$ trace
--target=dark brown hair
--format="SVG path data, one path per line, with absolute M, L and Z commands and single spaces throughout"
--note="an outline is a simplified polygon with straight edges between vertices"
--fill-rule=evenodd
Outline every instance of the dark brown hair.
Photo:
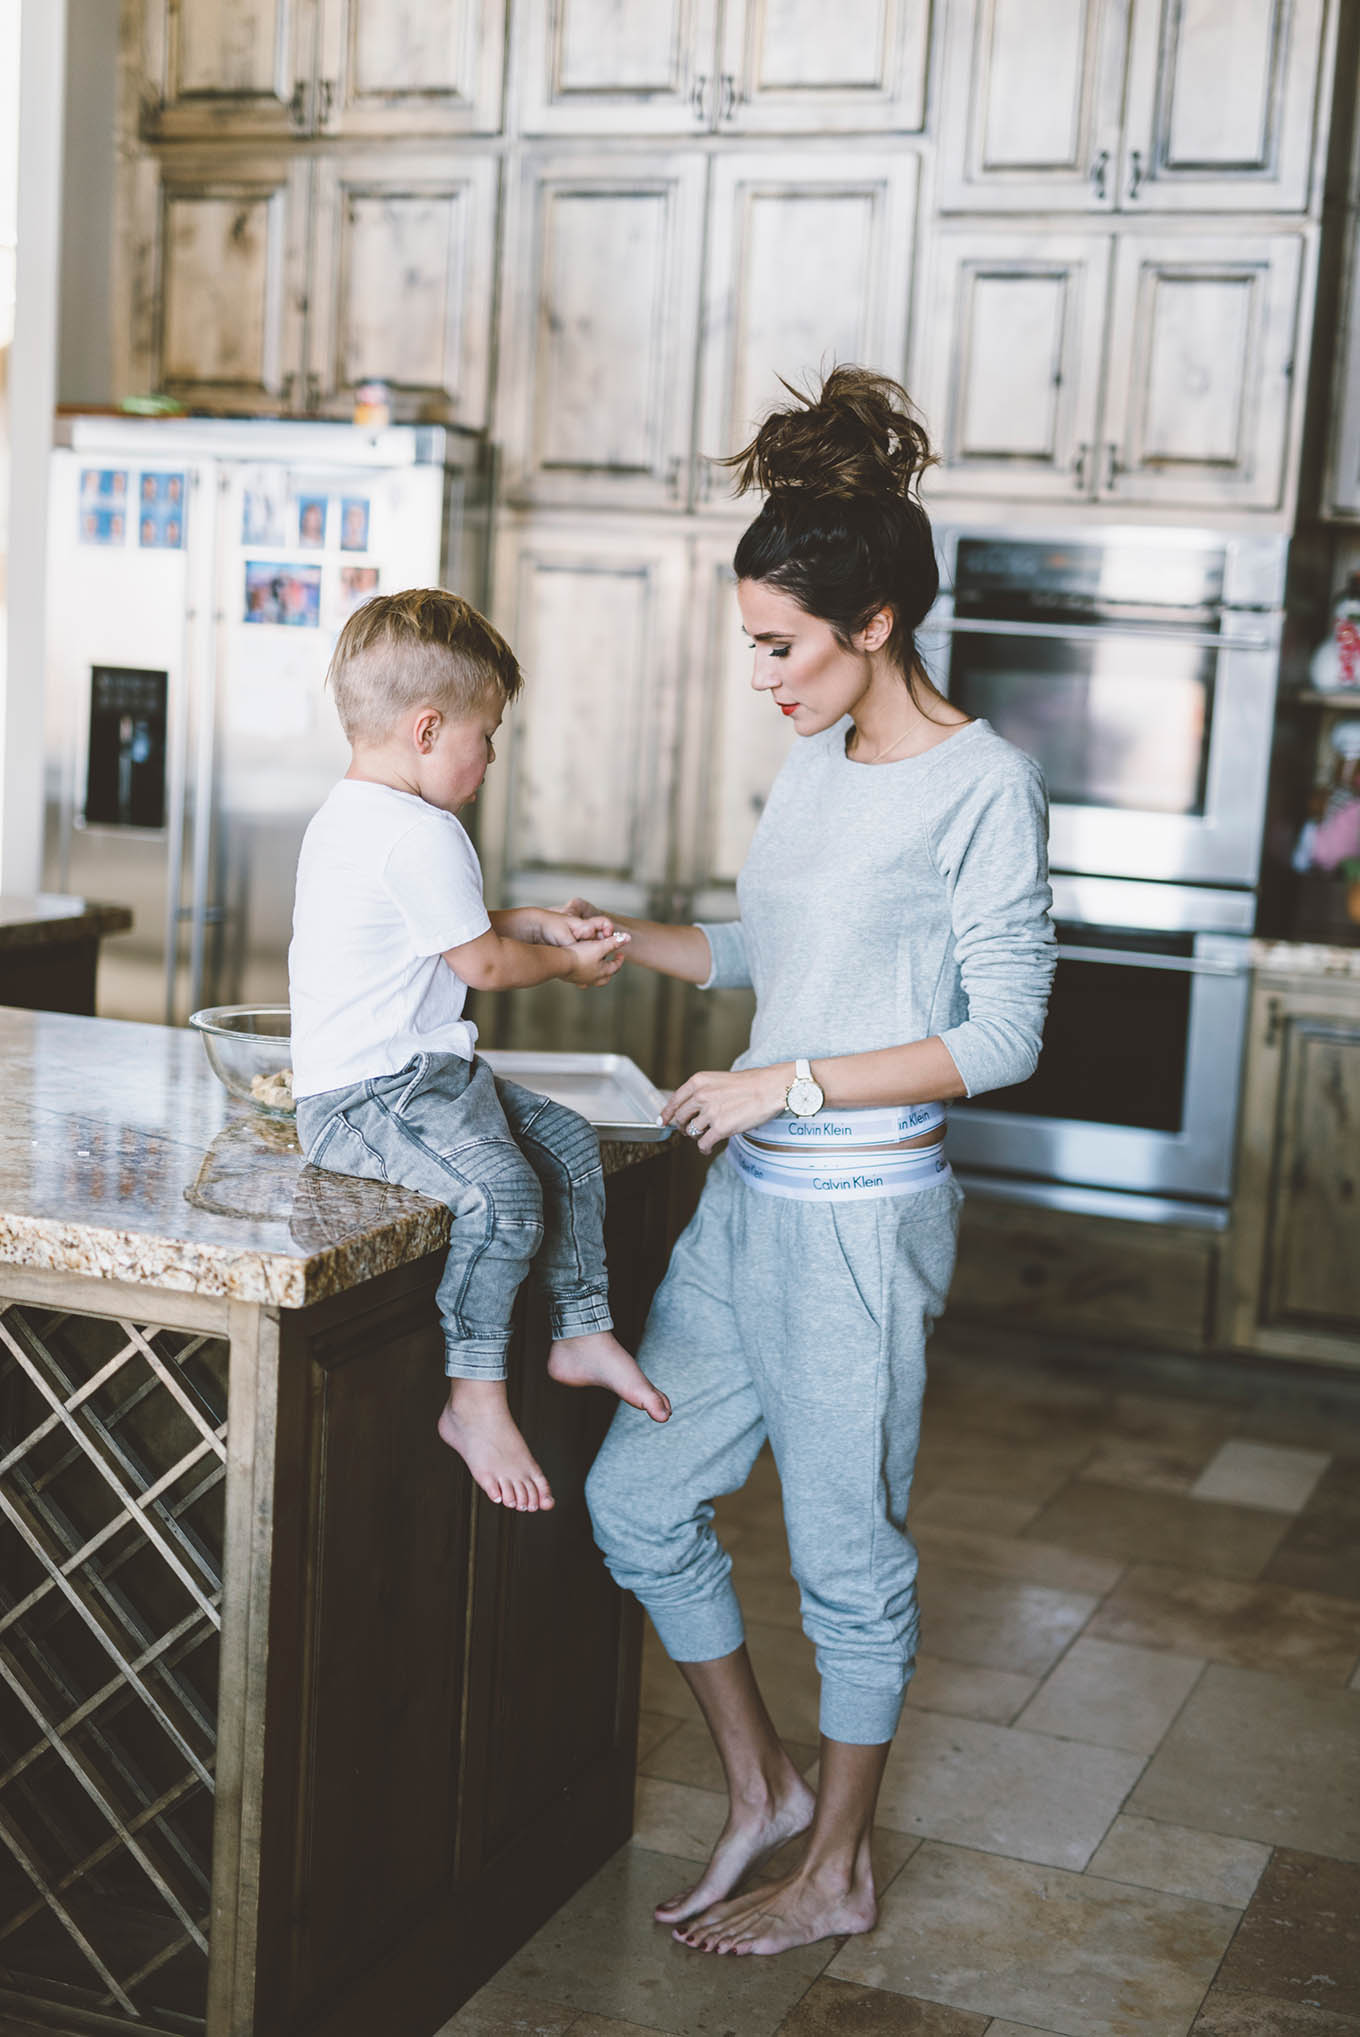
M 403 714 L 429 703 L 457 718 L 470 717 L 487 699 L 510 703 L 520 692 L 523 678 L 513 652 L 493 626 L 462 597 L 442 589 L 417 588 L 372 597 L 353 612 L 340 632 L 327 675 L 345 734 L 351 742 L 380 742 Z
M 760 512 L 739 541 L 733 563 L 738 578 L 767 583 L 791 595 L 805 611 L 827 622 L 845 648 L 881 608 L 890 608 L 895 622 L 885 649 L 901 670 L 918 705 L 917 683 L 930 686 L 915 652 L 915 632 L 937 597 L 939 576 L 929 520 L 918 494 L 920 473 L 935 461 L 926 430 L 903 387 L 886 376 L 849 364 L 832 369 L 817 392 L 806 394 L 784 381 L 793 403 L 768 414 L 750 444 L 722 462 L 736 470 L 736 492 L 757 488 L 766 496 Z

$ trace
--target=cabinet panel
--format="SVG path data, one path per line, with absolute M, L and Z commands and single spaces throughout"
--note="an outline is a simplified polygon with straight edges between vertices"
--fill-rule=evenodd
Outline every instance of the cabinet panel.
M 155 215 L 150 225 L 154 301 L 160 306 L 150 361 L 151 385 L 191 405 L 230 411 L 272 411 L 292 404 L 301 362 L 308 165 L 299 159 L 251 157 L 249 170 L 233 159 L 185 154 L 160 159 L 158 181 L 149 188 Z
M 1329 451 L 1325 496 L 1327 513 L 1350 518 L 1360 517 L 1360 212 L 1350 211 L 1347 223 L 1346 283 L 1344 309 L 1332 395 L 1332 414 L 1327 435 Z
M 518 10 L 516 62 L 516 125 L 530 134 L 688 133 L 708 127 L 713 102 L 717 0 L 651 0 L 644 8 L 632 0 L 539 0 Z
M 392 386 L 396 416 L 481 424 L 486 420 L 498 165 L 494 158 L 426 156 L 397 159 L 387 150 L 380 156 L 322 158 L 318 163 L 309 353 L 308 407 L 343 416 L 352 411 L 356 383 L 379 375 Z
M 1294 1320 L 1336 1330 L 1360 1330 L 1360 1250 L 1356 1249 L 1360 1207 L 1360 1010 L 1351 1021 L 1299 1014 L 1287 1022 L 1274 1189 L 1274 1216 L 1270 1276 L 1270 1316 L 1276 1321 Z
M 305 130 L 311 117 L 309 98 L 315 48 L 315 0 L 147 0 L 141 20 L 147 132 L 155 138 L 284 135 Z
M 1282 500 L 1292 410 L 1291 385 L 1304 244 L 1300 235 L 1175 238 L 1131 236 L 1119 243 L 1110 325 L 1111 343 L 1105 433 L 1110 449 L 1100 479 L 1102 492 L 1133 502 L 1275 508 Z
M 917 165 L 912 154 L 721 156 L 713 167 L 710 245 L 701 366 L 701 449 L 708 457 L 700 484 L 708 495 L 726 490 L 727 477 L 708 462 L 744 444 L 767 409 L 785 396 L 777 378 L 806 383 L 837 360 L 874 366 L 900 379 L 906 370 L 907 279 L 911 276 Z
M 507 0 L 323 0 L 316 122 L 322 132 L 356 135 L 494 133 L 501 127 Z
M 1111 253 L 1109 236 L 945 233 L 936 242 L 933 285 L 924 323 L 919 397 L 943 464 L 931 476 L 951 492 L 1072 499 L 1088 490 L 1097 429 L 1101 358 Z
M 1260 208 L 1302 212 L 1308 203 L 1314 120 L 1322 55 L 1325 0 L 1141 0 L 1134 13 L 1120 204 L 1146 210 Z
M 939 203 L 942 210 L 1108 210 L 1115 201 L 1129 0 L 962 0 L 948 12 L 940 120 Z
M 834 9 L 821 0 L 727 0 L 724 17 L 724 46 L 716 109 L 719 127 L 736 131 L 863 132 L 920 129 L 924 126 L 925 87 L 931 11 L 928 0 L 842 0 Z
M 506 346 L 502 402 L 508 492 L 542 501 L 663 505 L 681 500 L 690 449 L 692 363 L 697 337 L 704 162 L 700 157 L 671 156 L 529 160 L 508 238 Z

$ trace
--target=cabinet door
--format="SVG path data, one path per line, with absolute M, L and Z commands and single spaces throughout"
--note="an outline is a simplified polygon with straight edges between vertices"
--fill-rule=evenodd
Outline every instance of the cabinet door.
M 143 130 L 152 139 L 277 136 L 307 131 L 312 115 L 310 96 L 315 50 L 316 0 L 145 0 L 142 16 Z
M 506 488 L 512 498 L 600 505 L 676 505 L 685 499 L 692 427 L 692 364 L 697 343 L 704 159 L 696 154 L 528 158 L 508 229 L 506 338 L 500 399 Z
M 1356 1210 L 1360 1192 L 1356 1125 L 1360 1120 L 1360 982 L 1352 980 L 1265 979 L 1254 986 L 1232 1216 L 1224 1333 L 1232 1343 L 1278 1355 L 1360 1364 L 1360 1254 L 1356 1250 Z
M 514 99 L 516 128 L 527 134 L 687 134 L 709 127 L 716 98 L 715 60 L 717 0 L 611 0 L 535 0 L 517 10 Z
M 305 244 L 309 166 L 296 155 L 273 158 L 180 151 L 160 155 L 142 182 L 142 246 L 136 257 L 146 278 L 144 301 L 153 308 L 143 345 L 135 348 L 143 386 L 172 394 L 188 406 L 230 412 L 271 412 L 300 407 L 305 274 Z
M 923 324 L 917 393 L 942 462 L 928 479 L 948 493 L 1073 500 L 1089 492 L 1093 468 L 1111 253 L 1110 236 L 956 232 L 941 231 L 934 250 L 932 282 Z
M 727 0 L 724 17 L 723 60 L 716 107 L 719 127 L 733 131 L 828 132 L 917 131 L 924 126 L 930 0 L 843 0 L 832 8 L 823 0 Z
M 493 903 L 561 903 L 578 892 L 605 910 L 651 917 L 659 909 L 673 858 L 671 816 L 675 771 L 677 691 L 688 579 L 688 540 L 664 527 L 636 528 L 602 518 L 512 522 L 503 534 L 497 561 L 495 612 L 527 675 L 523 695 L 506 716 L 496 763 L 479 800 L 479 845 Z M 497 1044 L 627 1052 L 648 1070 L 655 1066 L 660 980 L 642 969 L 625 969 L 606 990 L 582 992 L 559 982 L 493 1002 Z
M 310 304 L 308 408 L 347 417 L 353 409 L 355 384 L 379 376 L 392 386 L 395 416 L 482 425 L 486 423 L 498 165 L 494 157 L 452 155 L 399 157 L 386 150 L 379 156 L 334 155 L 318 160 Z
M 1331 426 L 1327 434 L 1329 453 L 1325 498 L 1328 513 L 1339 517 L 1360 518 L 1360 212 L 1352 210 L 1347 219 L 1346 281 L 1342 329 L 1339 338 L 1333 389 Z
M 945 51 L 939 129 L 938 203 L 942 211 L 1109 210 L 1115 202 L 1129 0 L 960 0 L 944 14 Z
M 507 0 L 319 0 L 322 8 L 316 122 L 319 131 L 340 135 L 444 135 L 497 132 L 501 128 Z
M 805 385 L 835 361 L 854 362 L 903 377 L 918 165 L 911 153 L 721 155 L 713 166 L 708 273 L 700 370 L 702 490 L 716 496 L 728 488 L 726 476 L 711 463 L 747 442 L 766 409 L 786 397 L 778 378 Z
M 1110 325 L 1112 331 L 1099 492 L 1117 501 L 1270 509 L 1282 503 L 1293 410 L 1292 382 L 1304 247 L 1301 235 L 1178 237 L 1131 235 L 1119 241 Z
M 1298 212 L 1307 208 L 1316 104 L 1322 63 L 1325 0 L 1135 0 L 1119 203 L 1130 210 L 1274 209 Z

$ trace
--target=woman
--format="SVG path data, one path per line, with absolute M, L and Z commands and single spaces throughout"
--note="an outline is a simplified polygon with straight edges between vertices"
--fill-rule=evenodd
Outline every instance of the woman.
M 916 1653 L 916 1554 L 905 1527 L 924 1385 L 924 1346 L 952 1278 L 960 1191 L 941 1152 L 945 1101 L 1024 1080 L 1036 1063 L 1053 961 L 1044 789 L 1033 762 L 935 691 L 915 657 L 914 636 L 939 587 L 929 523 L 915 490 L 929 447 L 902 389 L 859 368 L 838 368 L 819 393 L 772 415 L 733 465 L 766 499 L 735 551 L 739 606 L 756 655 L 752 684 L 791 719 L 799 739 L 776 781 L 738 884 L 739 921 L 691 928 L 630 921 L 630 960 L 705 987 L 754 986 L 758 1004 L 749 1047 L 730 1072 L 695 1073 L 672 1096 L 664 1114 L 709 1153 L 728 1139 L 654 1301 L 638 1360 L 674 1406 L 664 1429 L 622 1407 L 592 1471 L 587 1490 L 596 1535 L 614 1578 L 640 1598 L 696 1696 L 725 1764 L 730 1816 L 704 1875 L 655 1912 L 684 1943 L 717 1952 L 766 1953 L 872 1927 L 877 1913 L 868 1846 L 876 1798 Z M 741 1487 L 767 1437 L 780 1473 L 791 1561 L 822 1681 L 820 1774 L 815 1798 L 780 1746 L 752 1673 L 727 1557 L 712 1531 L 713 1497 Z M 726 1900 L 759 1855 L 806 1828 L 806 1856 L 791 1876 Z

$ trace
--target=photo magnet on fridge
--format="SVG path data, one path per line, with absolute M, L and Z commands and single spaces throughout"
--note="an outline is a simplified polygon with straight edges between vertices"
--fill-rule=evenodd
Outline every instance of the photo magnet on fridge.
M 368 550 L 369 534 L 370 506 L 368 498 L 348 497 L 342 499 L 340 543 L 341 550 L 362 552 Z
M 281 477 L 276 478 L 269 470 L 258 470 L 251 475 L 243 489 L 241 542 L 245 546 L 285 546 L 289 543 L 285 515 L 286 493 Z
M 128 475 L 126 469 L 81 469 L 80 482 L 79 543 L 94 545 L 121 545 L 125 542 L 127 525 Z
M 321 576 L 321 567 L 294 563 L 247 560 L 244 566 L 244 595 L 243 618 L 244 623 L 319 628 Z
M 137 508 L 139 543 L 143 549 L 178 549 L 183 548 L 186 484 L 184 472 L 148 472 L 141 475 Z
M 300 548 L 321 548 L 325 546 L 328 499 L 324 496 L 303 496 L 298 498 L 298 543 Z

